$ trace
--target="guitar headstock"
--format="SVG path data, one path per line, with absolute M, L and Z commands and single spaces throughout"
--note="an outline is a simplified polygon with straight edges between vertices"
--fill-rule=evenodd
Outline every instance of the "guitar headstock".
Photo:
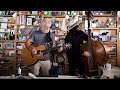
M 72 44 L 70 43 L 66 43 L 65 45 L 66 49 L 70 49 L 72 46 Z

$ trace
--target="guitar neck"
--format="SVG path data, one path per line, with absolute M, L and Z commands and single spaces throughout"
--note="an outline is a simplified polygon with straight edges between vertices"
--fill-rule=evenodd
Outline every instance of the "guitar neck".
M 38 48 L 37 51 L 38 49 L 38 54 L 43 53 L 43 54 L 47 53 L 51 51 L 55 51 L 55 53 L 57 49 L 61 47 L 67 47 L 65 48 L 69 47 L 70 49 L 71 45 L 69 44 L 67 45 L 57 46 L 52 48 L 41 50 L 39 49 L 41 48 L 36 47 Z

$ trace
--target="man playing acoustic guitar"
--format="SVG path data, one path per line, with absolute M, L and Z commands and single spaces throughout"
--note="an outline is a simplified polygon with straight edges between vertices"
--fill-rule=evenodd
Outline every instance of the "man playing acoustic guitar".
M 44 45 L 46 49 L 52 48 L 55 47 L 56 43 L 55 45 L 55 39 L 54 34 L 50 32 L 51 22 L 50 20 L 46 19 L 45 19 L 41 22 L 40 26 L 40 30 L 34 31 L 26 41 L 25 46 L 26 44 L 27 49 L 34 55 L 35 55 L 39 52 L 38 51 L 35 47 L 39 47 L 40 45 Z M 35 63 L 32 67 L 32 72 L 34 75 L 38 75 L 41 74 L 43 76 L 49 76 L 49 71 L 51 67 L 50 56 L 50 52 L 46 52 L 43 56 L 43 58 L 42 58 L 43 60 L 38 60 L 37 63 Z M 59 52 L 63 50 L 63 47 L 61 47 L 57 49 Z M 41 68 L 41 72 L 40 74 L 40 70 Z

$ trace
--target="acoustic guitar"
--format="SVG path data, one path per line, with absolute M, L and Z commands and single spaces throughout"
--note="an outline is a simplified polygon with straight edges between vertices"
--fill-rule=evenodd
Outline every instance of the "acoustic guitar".
M 71 48 L 73 46 L 69 43 L 65 43 L 67 44 L 63 44 L 62 46 L 55 47 L 51 49 L 45 49 L 47 48 L 43 45 L 41 45 L 37 47 L 35 47 L 37 50 L 37 54 L 33 54 L 26 48 L 23 49 L 23 62 L 25 66 L 31 66 L 35 64 L 38 60 L 44 60 L 43 57 L 44 59 L 44 54 L 51 51 L 56 50 L 60 47 L 65 47 L 67 49 Z

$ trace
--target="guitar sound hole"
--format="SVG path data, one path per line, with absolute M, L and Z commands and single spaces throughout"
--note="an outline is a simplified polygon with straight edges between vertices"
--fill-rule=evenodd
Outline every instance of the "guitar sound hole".
M 41 50 L 37 50 L 37 54 L 41 54 Z

